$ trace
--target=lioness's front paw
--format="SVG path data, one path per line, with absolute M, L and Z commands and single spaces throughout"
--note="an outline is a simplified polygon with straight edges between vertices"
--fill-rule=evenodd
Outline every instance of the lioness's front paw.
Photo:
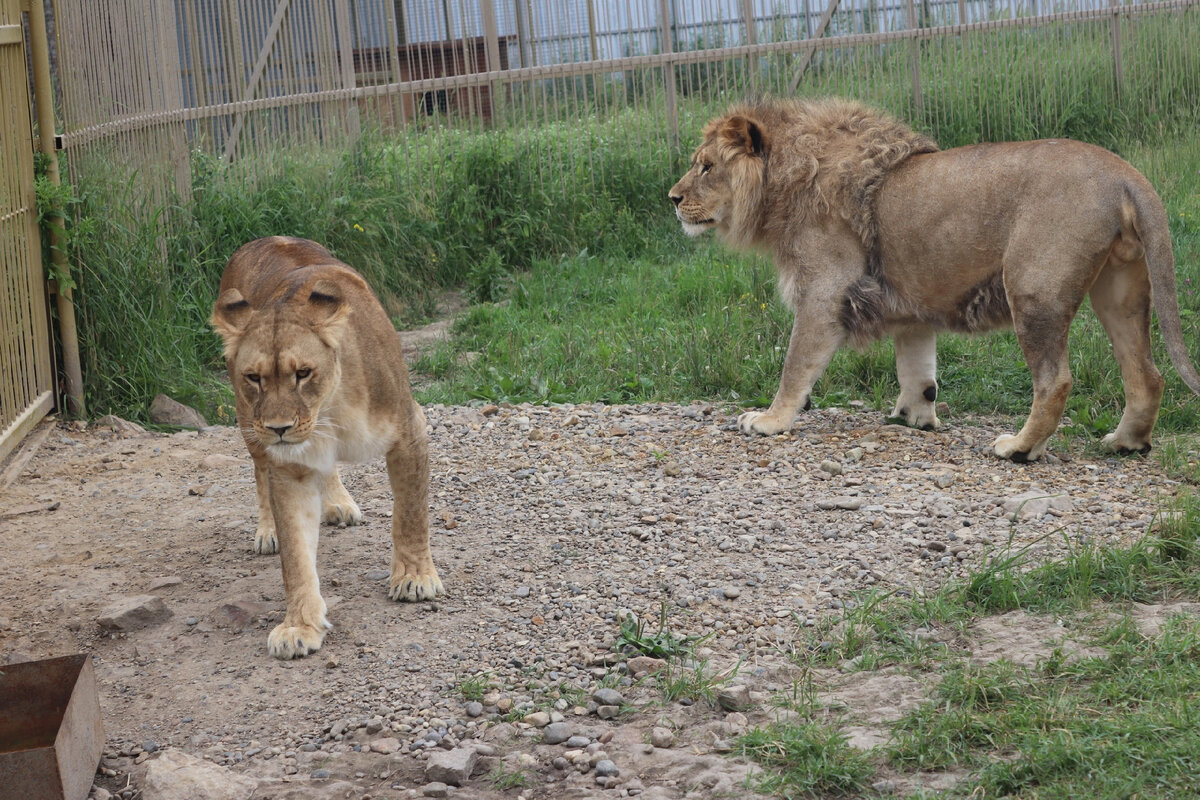
M 257 527 L 253 545 L 253 552 L 257 554 L 273 554 L 278 552 L 278 541 L 275 527 L 273 523 L 265 524 L 261 521 Z
M 1020 463 L 1036 461 L 1047 451 L 1045 442 L 1027 450 L 1023 449 L 1017 436 L 1009 434 L 1002 434 L 995 439 L 992 445 L 994 454 L 998 457 Z
M 361 523 L 363 519 L 363 513 L 355 501 L 347 496 L 344 500 L 326 503 L 323 509 L 322 521 L 327 524 L 336 525 L 340 527 L 347 526 L 355 526 Z
M 318 650 L 322 644 L 325 633 L 324 629 L 305 624 L 297 625 L 289 625 L 285 622 L 275 627 L 268 637 L 268 651 L 271 656 L 279 659 L 286 660 L 303 657 Z
M 740 415 L 738 419 L 738 427 L 745 434 L 774 435 L 789 430 L 793 421 L 790 416 L 786 419 L 774 416 L 770 412 L 748 411 Z
M 431 566 L 426 571 L 418 572 L 406 572 L 398 576 L 393 572 L 388 595 L 390 599 L 398 601 L 421 601 L 431 599 L 445 592 L 442 584 L 435 568 Z

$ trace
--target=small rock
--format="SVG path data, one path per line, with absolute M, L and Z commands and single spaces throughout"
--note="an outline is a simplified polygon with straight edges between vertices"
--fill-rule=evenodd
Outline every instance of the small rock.
M 449 791 L 447 784 L 439 781 L 435 781 L 425 784 L 421 789 L 421 796 L 433 798 L 447 798 Z
M 602 705 L 597 708 L 596 714 L 602 719 L 616 719 L 619 715 L 620 711 L 620 707 L 615 705 Z
M 622 695 L 614 689 L 608 688 L 601 688 L 592 694 L 592 699 L 602 706 L 621 706 L 625 701 Z
M 830 475 L 837 476 L 843 474 L 843 468 L 841 464 L 835 461 L 829 460 L 824 460 L 820 463 L 819 468 Z
M 666 668 L 667 664 L 666 660 L 645 656 L 638 656 L 628 660 L 627 665 L 630 672 L 636 676 L 648 674 L 656 674 Z
M 650 734 L 650 742 L 655 748 L 667 749 L 673 747 L 676 742 L 676 734 L 668 728 L 662 727 L 654 727 Z
M 470 778 L 479 755 L 475 749 L 466 747 L 447 751 L 443 750 L 436 750 L 430 756 L 425 769 L 425 776 L 428 781 L 439 782 L 453 786 L 460 786 Z
M 597 762 L 595 766 L 595 772 L 597 777 L 616 777 L 621 773 L 613 761 L 605 759 Z
M 150 406 L 149 413 L 150 420 L 155 424 L 192 429 L 198 429 L 208 427 L 208 423 L 195 409 L 182 404 L 160 393 L 153 400 Z
M 373 741 L 370 746 L 371 751 L 377 753 L 385 755 L 390 755 L 399 751 L 401 747 L 401 743 L 395 738 L 388 737 Z
M 145 428 L 138 424 L 110 414 L 102 417 L 95 421 L 94 425 L 98 427 L 108 427 L 115 433 L 121 436 L 126 437 L 138 436 L 146 433 Z
M 727 711 L 743 711 L 753 705 L 749 688 L 743 685 L 734 685 L 722 689 L 717 696 L 718 706 Z
M 840 496 L 831 498 L 819 500 L 815 503 L 820 510 L 834 510 L 836 509 L 853 511 L 858 510 L 866 503 L 863 498 L 855 496 Z
M 569 723 L 563 722 L 555 722 L 546 726 L 543 735 L 543 743 L 550 745 L 560 744 L 569 740 L 572 735 L 571 727 Z
M 314 780 L 324 780 L 330 778 L 330 772 L 326 769 L 316 769 L 310 774 L 310 778 Z
M 548 726 L 550 722 L 550 715 L 546 712 L 536 712 L 526 716 L 523 721 L 536 728 L 544 728 Z
M 156 579 L 152 581 L 147 588 L 148 593 L 152 593 L 158 590 L 182 584 L 182 579 L 177 576 L 164 576 Z
M 468 717 L 476 718 L 482 715 L 484 711 L 484 707 L 483 704 L 477 701 L 469 701 L 464 706 L 464 711 Z
M 727 599 L 735 599 L 740 597 L 741 591 L 738 587 L 724 587 L 723 596 Z
M 145 800 L 249 800 L 257 789 L 257 781 L 181 751 L 169 750 L 147 762 L 141 797 Z
M 211 454 L 201 459 L 200 466 L 205 469 L 226 469 L 237 468 L 251 463 L 245 459 L 239 458 L 222 454 Z
M 591 742 L 587 736 L 575 735 L 567 739 L 564 743 L 565 747 L 572 749 L 579 749 L 586 748 Z
M 103 628 L 115 631 L 132 631 L 160 624 L 164 622 L 172 616 L 172 612 L 167 608 L 161 598 L 153 595 L 141 595 L 119 599 L 101 611 L 97 619 L 98 624 Z

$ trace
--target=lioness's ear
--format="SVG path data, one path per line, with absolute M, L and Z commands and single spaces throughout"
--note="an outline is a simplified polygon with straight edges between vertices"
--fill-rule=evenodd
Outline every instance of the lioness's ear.
M 230 358 L 245 330 L 253 311 L 249 303 L 238 290 L 230 288 L 221 293 L 215 304 L 210 323 L 224 341 L 225 358 Z
M 344 329 L 351 308 L 340 286 L 332 280 L 323 279 L 314 283 L 307 299 L 304 311 L 305 319 L 319 337 L 330 347 L 336 347 Z
M 746 155 L 761 157 L 764 151 L 765 143 L 763 131 L 756 122 L 742 115 L 734 115 L 723 121 L 718 130 L 718 138 L 722 147 L 728 149 L 731 155 Z

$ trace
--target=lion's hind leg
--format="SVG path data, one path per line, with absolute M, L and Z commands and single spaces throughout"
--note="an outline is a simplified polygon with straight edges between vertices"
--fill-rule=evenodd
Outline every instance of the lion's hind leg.
M 360 524 L 363 518 L 363 514 L 360 508 L 348 492 L 340 479 L 339 472 L 336 468 L 324 478 L 321 491 L 322 501 L 322 522 L 339 526 L 352 526 Z
M 1048 441 L 1059 425 L 1072 385 L 1067 353 L 1068 331 L 1079 302 L 1063 303 L 1060 297 L 1047 301 L 1033 295 L 1010 299 L 1017 338 L 1033 376 L 1033 401 L 1030 413 L 1022 429 L 1015 435 L 1004 434 L 996 438 L 992 445 L 996 456 L 1019 462 L 1035 461 L 1045 453 Z
M 925 429 L 937 429 L 942 426 L 936 414 L 937 385 L 936 380 L 936 331 L 923 327 L 915 327 L 898 331 L 894 336 L 896 367 L 900 393 L 891 414 L 895 418 L 903 419 L 905 423 L 913 427 Z
M 432 599 L 445 591 L 433 562 L 429 543 L 428 502 L 429 475 L 428 442 L 423 416 L 418 410 L 408 436 L 394 446 L 387 456 L 388 473 L 393 492 L 393 516 L 392 523 L 393 553 L 388 597 L 398 601 L 418 601 Z
M 1093 284 L 1090 294 L 1093 308 L 1111 340 L 1124 382 L 1125 407 L 1117 429 L 1103 438 L 1105 447 L 1117 452 L 1149 452 L 1151 433 L 1156 421 L 1164 388 L 1164 381 L 1152 358 L 1150 329 L 1151 311 L 1151 292 L 1145 262 L 1141 260 L 1129 262 L 1111 258 Z

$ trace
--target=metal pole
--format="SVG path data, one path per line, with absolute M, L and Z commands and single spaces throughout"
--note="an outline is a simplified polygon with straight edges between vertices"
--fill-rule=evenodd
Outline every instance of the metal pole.
M 61 230 L 64 223 L 61 207 L 50 209 L 48 221 L 50 256 L 58 282 L 56 297 L 66 390 L 67 410 L 72 416 L 81 417 L 85 414 L 84 392 L 69 263 L 56 231 Z M 30 53 L 34 75 L 34 85 L 39 133 L 39 149 L 46 157 L 46 176 L 55 187 L 61 183 L 56 150 L 56 131 L 45 10 L 41 0 L 34 0 L 29 7 Z

